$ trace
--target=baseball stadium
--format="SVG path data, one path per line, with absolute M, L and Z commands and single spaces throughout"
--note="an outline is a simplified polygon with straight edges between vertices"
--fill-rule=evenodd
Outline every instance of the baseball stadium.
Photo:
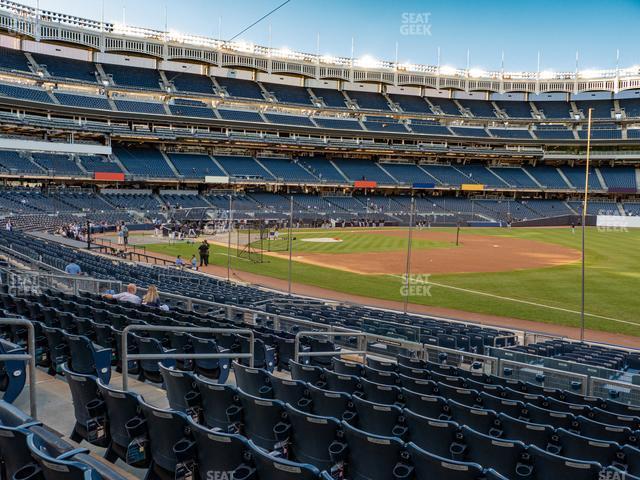
M 438 33 L 438 15 L 471 25 L 474 7 L 440 6 L 372 3 L 368 14 L 364 2 L 313 4 L 298 0 L 221 2 L 166 2 L 163 27 L 148 27 L 155 2 L 128 2 L 137 24 L 109 20 L 115 5 L 52 1 L 52 8 L 0 0 L 0 345 L 0 478 L 10 480 L 555 480 L 640 480 L 640 243 L 640 66 L 625 67 L 617 50 L 615 68 L 584 69 L 576 52 L 575 69 L 547 70 L 538 51 L 536 70 L 510 70 L 503 50 L 499 69 L 474 68 L 467 49 L 465 69 L 443 63 L 439 46 L 436 64 L 400 60 L 400 44 L 417 57 Z M 321 54 L 321 38 L 340 38 L 343 19 L 331 23 L 329 15 L 351 17 L 355 31 L 370 31 L 395 44 L 395 61 L 358 54 L 352 37 L 350 57 Z M 318 24 L 316 53 L 306 53 L 301 32 Z M 632 2 L 611 11 L 631 23 L 640 11 Z M 491 17 L 517 14 L 485 0 Z M 201 33 L 205 16 L 208 27 L 219 18 L 217 35 Z M 607 34 L 580 47 L 597 51 Z M 294 47 L 272 47 L 274 33 Z M 168 24 L 183 22 L 193 32 L 180 33 Z M 560 31 L 548 30 L 555 43 L 561 49 Z M 458 41 L 474 46 L 471 32 Z M 519 49 L 536 42 L 520 38 Z M 256 31 L 269 30 L 266 42 Z

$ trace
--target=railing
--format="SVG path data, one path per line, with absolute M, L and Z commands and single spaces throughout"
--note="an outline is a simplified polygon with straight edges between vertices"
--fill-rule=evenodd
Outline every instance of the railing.
M 495 375 L 499 375 L 500 370 L 499 365 L 499 359 L 489 356 L 471 352 L 466 352 L 428 344 L 423 345 L 423 359 L 430 362 L 441 363 L 445 360 L 447 364 L 457 366 L 464 369 L 470 367 L 474 363 L 479 363 L 482 368 L 474 368 L 474 370 L 482 370 L 483 373 Z
M 29 392 L 30 414 L 33 419 L 37 419 L 36 370 L 36 358 L 35 329 L 31 321 L 25 319 L 15 318 L 0 318 L 0 325 L 17 326 L 22 326 L 27 328 L 28 335 L 27 338 L 27 353 L 21 354 L 4 354 L 0 355 L 0 362 L 11 361 L 18 361 L 23 360 L 28 361 L 28 376 Z
M 142 262 L 150 264 L 167 266 L 165 265 L 174 265 L 174 261 L 144 253 L 129 250 L 122 248 L 118 245 L 108 245 L 96 244 L 100 253 L 116 256 L 133 261 Z
M 576 374 L 586 375 L 590 377 L 620 381 L 620 377 L 624 374 L 622 371 L 577 362 L 569 360 L 542 356 L 514 350 L 499 348 L 491 348 L 490 353 L 492 356 L 515 362 L 526 364 L 537 368 L 542 367 L 569 372 Z M 640 374 L 630 375 L 629 382 L 633 384 L 640 384 Z
M 366 339 L 370 336 L 366 333 L 360 332 L 325 332 L 307 331 L 305 332 L 298 332 L 295 337 L 294 350 L 294 359 L 297 363 L 300 357 L 322 357 L 331 356 L 354 355 L 361 355 L 364 363 L 368 352 L 367 349 L 367 344 Z M 341 336 L 345 336 L 354 337 L 365 340 L 364 342 L 358 342 L 358 350 L 346 350 L 318 352 L 300 352 L 300 341 L 301 337 L 321 337 L 319 336 L 333 338 Z
M 506 378 L 510 378 L 541 385 L 548 388 L 556 388 L 575 392 L 584 395 L 589 394 L 589 376 L 550 368 L 542 366 L 524 364 L 503 359 L 499 359 L 500 376 Z M 509 369 L 510 374 L 505 374 L 505 369 Z
M 122 359 L 122 387 L 124 391 L 128 391 L 128 361 L 161 360 L 171 359 L 190 360 L 218 359 L 223 358 L 249 358 L 249 367 L 253 367 L 254 363 L 255 340 L 253 331 L 249 329 L 216 328 L 198 327 L 177 327 L 161 326 L 139 325 L 129 325 L 123 329 L 121 343 L 122 347 L 121 351 Z M 249 353 L 212 353 L 198 354 L 176 353 L 148 354 L 128 354 L 128 334 L 133 331 L 163 332 L 198 333 L 231 333 L 245 335 L 249 336 Z
M 71 275 L 46 273 L 34 270 L 27 271 L 23 270 L 0 268 L 0 270 L 5 277 L 7 286 L 12 294 L 28 294 L 41 291 L 42 289 L 51 288 L 71 293 L 75 295 L 82 291 L 98 294 L 103 293 L 108 290 L 112 290 L 118 292 L 122 290 L 122 282 L 118 281 L 101 279 L 79 275 Z
M 314 336 L 341 337 L 348 336 L 360 338 L 357 350 L 344 349 L 344 354 L 356 354 L 365 357 L 369 354 L 393 357 L 390 347 L 416 352 L 424 358 L 433 361 L 441 362 L 444 357 L 449 364 L 468 365 L 474 362 L 480 362 L 484 372 L 504 377 L 504 368 L 510 368 L 512 378 L 520 376 L 528 381 L 553 388 L 562 388 L 575 391 L 577 386 L 582 394 L 606 396 L 613 391 L 626 401 L 640 403 L 640 386 L 620 381 L 621 372 L 545 357 L 540 357 L 511 350 L 488 347 L 489 355 L 484 355 L 409 341 L 403 339 L 368 333 L 360 331 L 268 312 L 254 308 L 229 305 L 217 302 L 195 299 L 162 292 L 161 297 L 172 299 L 182 303 L 189 311 L 197 311 L 197 305 L 217 308 L 226 319 L 243 322 L 248 325 L 255 325 L 259 319 L 272 320 L 274 329 L 282 329 L 288 326 L 313 328 L 314 332 L 302 332 L 296 336 L 298 344 L 301 334 Z M 555 367 L 558 363 L 574 365 L 583 369 L 579 372 Z M 77 277 L 43 274 L 39 274 L 43 277 L 61 278 L 83 281 Z M 170 331 L 170 327 L 136 326 L 151 330 Z M 146 360 L 172 358 L 170 353 L 154 358 L 138 358 Z M 221 358 L 246 358 L 223 354 Z M 337 352 L 321 352 L 325 355 L 342 355 Z M 235 333 L 251 332 L 251 330 L 231 330 Z M 198 358 L 179 354 L 181 359 Z M 599 375 L 609 375 L 615 378 L 599 378 Z M 207 332 L 213 329 L 196 329 L 195 331 Z M 187 328 L 174 327 L 181 331 L 191 331 Z M 81 286 L 76 283 L 75 291 L 82 290 Z M 298 357 L 306 355 L 298 350 Z M 126 371 L 127 366 L 125 361 L 122 369 Z M 120 286 L 121 282 L 109 282 Z M 96 279 L 86 279 L 101 282 L 106 282 Z M 60 285 L 49 285 L 58 289 Z M 122 341 L 126 342 L 125 334 Z M 632 381 L 637 381 L 638 375 Z M 124 348 L 123 355 L 127 355 Z M 617 388 L 608 388 L 613 385 Z
M 611 398 L 615 400 L 640 406 L 640 385 L 634 385 L 624 382 L 595 378 L 589 378 L 589 385 L 588 390 L 590 395 L 606 398 Z
M 120 250 L 137 252 L 138 250 L 142 250 L 142 253 L 146 253 L 146 247 L 137 245 L 122 245 L 115 243 L 110 239 L 101 237 L 96 237 L 92 236 L 91 243 L 95 243 L 97 245 L 101 246 L 105 246 Z

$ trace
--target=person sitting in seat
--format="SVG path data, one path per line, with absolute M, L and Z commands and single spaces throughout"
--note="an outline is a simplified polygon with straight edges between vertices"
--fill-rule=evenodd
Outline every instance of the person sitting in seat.
M 79 275 L 82 273 L 81 268 L 77 263 L 73 262 L 70 262 L 65 268 L 65 273 L 69 274 L 70 275 Z
M 182 260 L 181 255 L 178 255 L 175 262 L 176 267 L 180 268 L 184 267 L 185 263 L 183 259 Z
M 131 303 L 138 305 L 142 301 L 140 297 L 136 295 L 137 289 L 136 285 L 132 283 L 127 285 L 127 291 L 116 294 L 105 294 L 104 298 L 110 299 L 114 299 L 120 302 L 124 302 Z
M 155 307 L 160 307 L 161 304 L 159 294 L 156 285 L 150 285 L 147 290 L 147 293 L 143 296 L 142 300 L 142 304 Z

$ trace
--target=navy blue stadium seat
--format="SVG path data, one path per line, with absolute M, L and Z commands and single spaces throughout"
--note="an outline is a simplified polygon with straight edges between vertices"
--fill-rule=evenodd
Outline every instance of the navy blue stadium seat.
M 233 362 L 233 368 L 238 388 L 244 392 L 250 395 L 263 398 L 274 398 L 274 394 L 270 379 L 269 373 L 265 370 L 257 368 L 253 368 L 247 367 L 236 362 Z
M 463 425 L 461 430 L 462 438 L 465 448 L 459 459 L 480 464 L 486 468 L 492 468 L 507 478 L 526 478 L 531 474 L 532 470 L 525 444 L 516 440 L 503 440 L 488 436 L 475 431 Z
M 174 446 L 180 441 L 184 439 L 189 427 L 189 418 L 186 414 L 177 411 L 158 408 L 151 405 L 140 399 L 139 406 L 141 413 L 146 421 L 145 423 L 147 438 L 149 446 L 148 452 L 151 462 L 149 469 L 162 477 L 174 473 L 179 462 Z
M 617 443 L 598 439 L 588 438 L 560 428 L 556 431 L 557 441 L 560 448 L 559 454 L 569 458 L 587 461 L 595 461 L 604 466 L 608 466 L 621 461 L 620 447 Z
M 498 417 L 500 422 L 500 426 L 502 430 L 502 437 L 506 439 L 519 440 L 528 445 L 535 445 L 545 450 L 547 450 L 552 443 L 555 432 L 554 428 L 549 425 L 538 424 L 519 419 L 513 418 L 500 412 Z
M 127 456 L 127 449 L 131 439 L 127 428 L 127 424 L 138 417 L 140 396 L 131 392 L 126 392 L 109 387 L 98 380 L 97 385 L 100 392 L 100 396 L 103 401 L 108 421 L 109 437 L 111 441 L 105 453 L 105 458 L 111 461 L 118 459 L 125 461 Z
M 460 454 L 462 447 L 458 437 L 459 425 L 455 422 L 426 417 L 415 413 L 406 408 L 403 412 L 408 430 L 407 439 L 421 448 L 439 456 L 446 458 L 451 458 L 454 453 Z
M 326 416 L 335 418 L 342 420 L 350 419 L 355 413 L 351 395 L 343 392 L 335 392 L 319 388 L 311 384 L 307 384 L 308 388 L 309 397 L 311 401 L 311 412 L 316 415 L 321 416 Z
M 291 428 L 289 440 L 290 458 L 298 462 L 312 464 L 323 470 L 330 470 L 338 462 L 339 454 L 347 447 L 339 437 L 341 429 L 340 421 L 335 418 L 325 416 L 313 415 L 301 411 L 288 404 L 286 408 Z
M 269 451 L 273 451 L 278 449 L 288 437 L 290 426 L 286 423 L 285 404 L 279 400 L 258 398 L 238 391 L 238 394 L 242 408 L 240 424 L 240 430 L 245 437 L 249 438 L 257 445 Z
M 196 376 L 195 381 L 200 396 L 202 408 L 202 417 L 204 425 L 213 429 L 219 429 L 222 431 L 228 431 L 233 424 L 239 420 L 239 415 L 240 409 L 238 391 L 236 387 L 232 385 L 218 384 L 212 383 Z
M 450 480 L 474 480 L 482 478 L 484 472 L 481 466 L 475 463 L 461 462 L 440 457 L 420 448 L 413 443 L 409 443 L 407 448 L 415 473 L 415 478 L 424 479 L 439 478 Z
M 303 411 L 308 411 L 311 407 L 311 399 L 309 398 L 308 387 L 304 382 L 280 378 L 272 374 L 268 374 L 269 378 L 269 383 L 273 392 L 273 397 Z
M 98 376 L 104 383 L 108 384 L 111 376 L 111 365 L 112 353 L 111 349 L 104 348 L 93 343 L 90 338 L 80 335 L 73 335 L 64 333 L 64 336 L 70 352 L 69 363 L 69 370 L 82 374 L 92 374 Z
M 227 475 L 234 475 L 229 478 L 249 478 L 255 473 L 255 469 L 248 460 L 247 455 L 249 448 L 248 440 L 241 435 L 226 433 L 222 431 L 209 429 L 202 425 L 195 423 L 190 417 L 189 422 L 190 433 L 195 445 L 195 459 L 200 479 L 206 479 L 208 474 L 211 479 L 217 472 L 218 476 Z
M 191 372 L 182 371 L 174 368 L 168 368 L 160 363 L 159 369 L 167 395 L 167 397 L 170 408 L 187 413 L 195 404 L 194 402 L 199 403 L 200 400 L 195 378 Z
M 571 459 L 548 452 L 541 449 L 536 446 L 529 446 L 528 451 L 532 459 L 533 469 L 533 474 L 531 478 L 535 480 L 544 480 L 554 478 L 565 478 L 575 480 L 596 480 L 601 478 L 600 474 L 602 467 L 598 462 L 587 462 Z
M 357 416 L 348 422 L 352 424 L 361 430 L 379 435 L 387 436 L 402 437 L 406 434 L 407 430 L 402 410 L 400 407 L 393 405 L 387 405 L 379 404 L 364 400 L 360 398 L 353 397 L 354 408 Z
M 270 454 L 254 444 L 253 442 L 249 441 L 249 445 L 259 478 L 263 480 L 315 480 L 320 478 L 320 472 L 314 465 L 293 462 L 277 456 Z
M 343 421 L 343 428 L 348 450 L 345 461 L 346 465 L 346 478 L 357 480 L 387 480 L 391 478 L 406 479 L 411 478 L 411 468 L 402 462 L 402 455 L 404 448 L 403 442 L 397 438 L 371 434 L 355 428 Z

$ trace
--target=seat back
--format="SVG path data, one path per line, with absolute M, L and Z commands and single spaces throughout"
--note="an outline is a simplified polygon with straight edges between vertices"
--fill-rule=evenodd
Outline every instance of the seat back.
M 434 479 L 461 480 L 476 480 L 482 478 L 483 474 L 483 468 L 478 464 L 451 460 L 437 456 L 420 448 L 413 443 L 409 443 L 407 449 L 411 459 L 411 462 L 415 470 L 415 478 Z
M 168 368 L 159 363 L 159 369 L 165 387 L 170 408 L 180 411 L 185 412 L 189 409 L 190 405 L 187 400 L 188 395 L 193 395 L 197 390 L 194 376 L 189 372 L 177 370 L 173 368 Z
M 188 425 L 188 417 L 184 413 L 171 410 L 162 409 L 152 406 L 141 399 L 139 402 L 141 411 L 146 421 L 150 449 L 151 459 L 156 466 L 167 472 L 174 472 L 178 460 L 173 448 L 176 443 L 184 438 Z
M 201 396 L 201 401 L 203 412 L 203 421 L 206 426 L 210 428 L 217 428 L 226 432 L 230 428 L 228 427 L 238 419 L 230 418 L 228 414 L 228 409 L 234 406 L 239 409 L 239 402 L 238 391 L 236 387 L 232 385 L 210 383 L 199 377 L 195 377 L 195 383 Z
M 316 467 L 310 464 L 297 463 L 278 457 L 270 455 L 255 444 L 249 440 L 250 448 L 258 476 L 262 480 L 315 480 L 319 478 L 320 472 Z
M 330 454 L 330 447 L 338 438 L 338 433 L 341 427 L 339 421 L 334 418 L 308 414 L 299 410 L 288 404 L 286 408 L 291 427 L 290 440 L 290 448 L 291 458 L 297 462 L 313 464 L 322 470 L 330 470 L 334 463 Z
M 394 478 L 394 471 L 400 461 L 404 445 L 398 438 L 375 435 L 355 428 L 343 421 L 342 426 L 348 447 L 346 462 L 347 478 L 355 480 L 389 479 Z M 425 477 L 418 478 L 438 478 L 437 477 Z
M 242 408 L 242 431 L 245 437 L 249 438 L 262 448 L 272 451 L 276 449 L 277 445 L 285 439 L 288 431 L 284 422 L 285 404 L 277 400 L 268 399 L 264 399 L 249 395 L 239 390 L 238 394 Z
M 453 449 L 452 446 L 457 442 L 456 437 L 459 430 L 458 424 L 454 422 L 425 417 L 405 408 L 403 412 L 405 417 L 408 430 L 407 439 L 423 449 L 445 458 L 451 458 Z

